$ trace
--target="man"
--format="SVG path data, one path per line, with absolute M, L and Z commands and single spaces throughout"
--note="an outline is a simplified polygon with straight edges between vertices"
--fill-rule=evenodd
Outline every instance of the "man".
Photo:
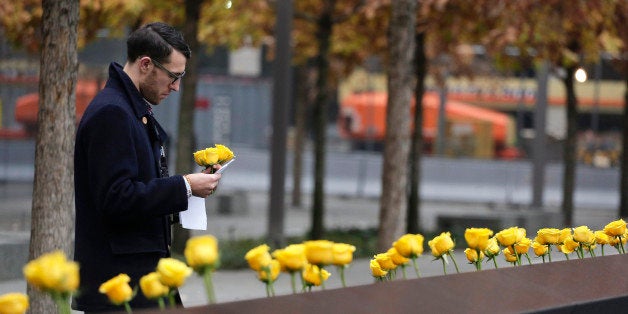
M 151 23 L 131 33 L 127 41 L 127 60 L 124 67 L 114 62 L 109 67 L 109 78 L 104 88 L 92 101 L 86 110 L 78 127 L 75 146 L 75 200 L 76 204 L 75 259 L 80 265 L 81 286 L 74 302 L 75 309 L 90 312 L 121 310 L 110 303 L 106 296 L 98 292 L 99 285 L 122 272 L 131 276 L 131 286 L 135 287 L 142 276 L 154 270 L 160 258 L 169 256 L 172 217 L 187 209 L 188 198 L 192 195 L 206 197 L 211 194 L 218 184 L 221 174 L 199 173 L 169 176 L 164 148 L 167 136 L 152 114 L 151 105 L 157 105 L 173 91 L 178 91 L 191 53 L 181 34 L 170 26 L 162 23 Z M 146 299 L 140 291 L 131 303 L 132 309 L 157 306 L 156 302 Z

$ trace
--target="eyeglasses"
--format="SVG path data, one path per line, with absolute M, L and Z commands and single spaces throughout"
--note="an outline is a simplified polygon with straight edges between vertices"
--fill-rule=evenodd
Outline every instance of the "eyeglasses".
M 173 84 L 175 83 L 184 76 L 186 72 L 184 70 L 182 73 L 178 74 L 172 72 L 166 68 L 160 63 L 155 60 L 151 59 L 151 60 L 155 65 L 156 66 L 167 73 L 169 77 L 173 79 L 171 83 L 169 84 Z

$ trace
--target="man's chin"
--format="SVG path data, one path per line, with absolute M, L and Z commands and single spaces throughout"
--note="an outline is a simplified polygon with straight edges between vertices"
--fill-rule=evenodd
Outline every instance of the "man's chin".
M 148 100 L 152 106 L 153 104 L 154 106 L 159 105 L 159 104 L 161 101 L 161 99 L 156 100 L 156 101 L 153 99 L 149 100 Z

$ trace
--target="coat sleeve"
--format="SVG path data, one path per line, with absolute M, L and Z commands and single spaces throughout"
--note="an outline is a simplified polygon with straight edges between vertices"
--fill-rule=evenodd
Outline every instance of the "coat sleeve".
M 92 185 L 91 191 L 98 207 L 105 219 L 110 219 L 114 221 L 136 221 L 147 217 L 161 216 L 185 210 L 187 206 L 187 198 L 185 186 L 182 176 L 174 176 L 167 178 L 158 178 L 155 158 L 150 141 L 144 126 L 131 114 L 120 107 L 111 105 L 105 106 L 94 113 L 86 127 L 85 148 L 87 152 L 89 180 Z

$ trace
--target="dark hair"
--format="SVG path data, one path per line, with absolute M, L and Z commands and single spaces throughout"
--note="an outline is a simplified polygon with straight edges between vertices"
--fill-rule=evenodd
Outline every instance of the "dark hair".
M 158 62 L 167 63 L 172 50 L 175 49 L 180 52 L 189 60 L 191 53 L 190 48 L 184 40 L 182 34 L 171 26 L 161 22 L 155 22 L 143 26 L 132 32 L 127 40 L 127 61 L 133 62 L 142 56 L 148 56 Z

